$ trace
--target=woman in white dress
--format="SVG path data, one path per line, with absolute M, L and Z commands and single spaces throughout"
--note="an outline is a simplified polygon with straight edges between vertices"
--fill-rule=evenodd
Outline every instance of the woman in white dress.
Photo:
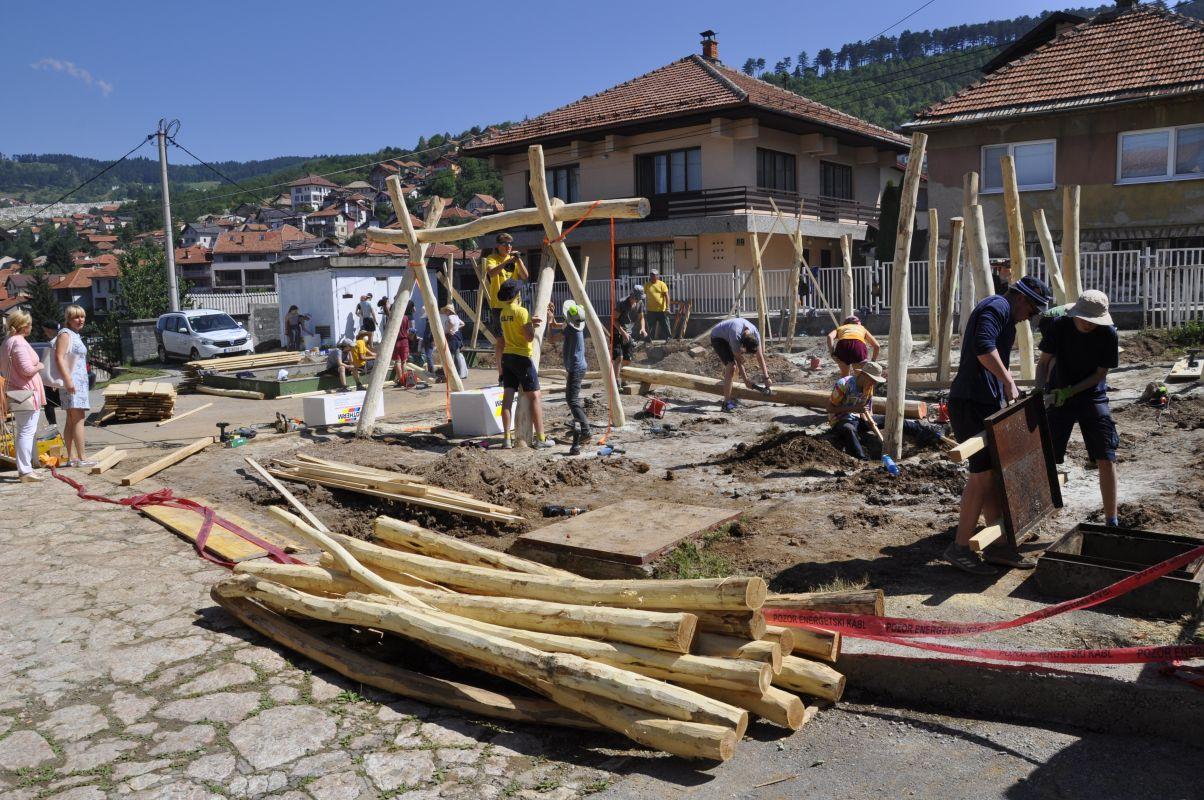
M 60 391 L 61 406 L 67 415 L 63 431 L 64 445 L 69 467 L 93 467 L 96 462 L 87 460 L 85 456 L 85 419 L 90 408 L 86 355 L 87 349 L 79 333 L 85 323 L 86 311 L 78 305 L 69 305 L 65 311 L 65 326 L 56 338 L 54 356 L 59 373 L 63 379 L 63 385 Z

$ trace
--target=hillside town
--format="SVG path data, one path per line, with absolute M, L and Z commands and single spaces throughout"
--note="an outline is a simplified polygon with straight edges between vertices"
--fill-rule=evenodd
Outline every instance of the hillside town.
M 1204 678 L 1204 4 L 1112 0 L 1090 8 L 1024 7 L 1010 20 L 972 3 L 870 3 L 872 38 L 863 21 L 794 10 L 814 57 L 758 21 L 676 30 L 631 73 L 615 49 L 649 41 L 545 43 L 569 88 L 515 87 L 528 53 L 517 51 L 455 87 L 454 103 L 474 108 L 504 94 L 513 117 L 365 155 L 207 162 L 187 120 L 166 119 L 113 163 L 62 155 L 12 157 L 0 209 L 0 564 L 0 797 L 25 800 L 278 798 L 282 800 L 881 797 L 1115 800 L 1199 797 Z M 404 125 L 436 95 L 421 77 L 429 42 L 405 51 Z M 30 70 L 108 96 L 117 82 L 48 56 Z M 770 60 L 731 46 L 752 34 L 792 55 Z M 562 29 L 529 10 L 505 10 L 534 34 Z M 274 111 L 263 111 L 276 153 L 294 151 Z M 665 12 L 694 20 L 698 9 L 679 3 L 645 10 L 657 30 Z M 370 30 L 354 55 L 380 68 Z M 504 45 L 484 16 L 471 29 Z M 443 83 L 460 73 L 438 50 Z M 283 65 L 291 47 L 263 45 Z

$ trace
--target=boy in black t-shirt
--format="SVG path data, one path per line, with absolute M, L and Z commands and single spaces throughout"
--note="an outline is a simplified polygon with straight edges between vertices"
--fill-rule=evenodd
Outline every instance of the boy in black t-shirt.
M 1058 463 L 1062 463 L 1073 427 L 1078 424 L 1090 458 L 1097 464 L 1106 524 L 1117 526 L 1117 482 L 1115 465 L 1118 436 L 1106 394 L 1106 374 L 1118 365 L 1118 336 L 1108 309 L 1110 301 L 1102 291 L 1089 290 L 1084 292 L 1067 312 L 1043 330 L 1037 374 L 1037 390 L 1045 392 L 1049 426 Z

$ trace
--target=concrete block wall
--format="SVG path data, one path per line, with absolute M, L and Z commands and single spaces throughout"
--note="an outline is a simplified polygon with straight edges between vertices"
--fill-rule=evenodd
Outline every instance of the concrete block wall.
M 157 356 L 156 319 L 138 319 L 119 322 L 121 350 L 121 356 L 123 363 L 138 364 L 157 361 Z
M 246 320 L 240 319 L 252 335 L 256 346 L 256 350 L 261 352 L 282 346 L 282 336 L 280 311 L 277 305 L 251 305 Z

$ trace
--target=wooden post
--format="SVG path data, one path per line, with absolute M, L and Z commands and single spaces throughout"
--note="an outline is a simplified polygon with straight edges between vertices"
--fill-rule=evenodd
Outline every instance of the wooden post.
M 1001 158 L 1001 163 L 1004 187 L 1004 203 L 1009 235 L 1009 260 L 1014 281 L 1018 281 L 1025 277 L 1027 270 L 1025 232 L 1021 212 L 1014 160 L 1010 154 Z M 1016 340 L 1019 352 L 1020 374 L 1022 379 L 1030 380 L 1035 378 L 1035 363 L 1032 330 L 1029 321 L 1021 321 L 1016 324 Z
M 587 276 L 589 271 L 590 259 L 588 256 L 584 256 L 582 261 L 581 272 L 581 280 L 583 284 L 586 284 L 588 280 Z
M 797 286 L 800 276 L 804 276 L 824 306 L 835 327 L 839 327 L 839 323 L 834 316 L 830 303 L 818 281 L 809 268 L 806 258 L 802 235 L 801 214 L 801 209 L 796 222 L 795 234 L 789 237 L 795 252 L 795 266 L 792 272 L 792 285 L 795 289 L 792 303 L 790 337 L 791 341 L 795 327 L 797 311 Z M 783 231 L 788 231 L 784 216 L 778 208 L 775 201 L 771 197 L 770 202 L 775 212 L 775 227 L 780 223 Z
M 609 340 L 566 246 L 563 241 L 551 241 L 550 248 L 557 260 L 576 302 L 585 308 L 588 329 L 607 388 L 610 404 L 610 419 L 613 427 L 622 427 L 625 423 L 625 415 L 609 350 Z M 554 207 L 547 191 L 543 151 L 541 145 L 533 145 L 529 147 L 530 185 L 533 199 L 537 206 L 546 237 L 550 240 L 558 239 L 560 230 L 554 216 Z M 647 203 L 643 201 L 642 206 L 643 216 L 647 214 Z
M 804 267 L 796 245 L 796 256 L 792 263 L 789 285 L 787 289 L 789 296 L 789 316 L 788 328 L 785 334 L 787 354 L 793 352 L 793 341 L 797 327 L 797 322 L 799 307 L 799 292 L 800 272 Z
M 977 303 L 990 296 L 994 290 L 994 284 L 991 273 L 987 238 L 982 206 L 977 204 L 971 207 L 971 217 L 966 220 L 966 235 L 969 259 L 974 276 L 975 298 Z
M 960 217 L 953 217 L 950 221 L 950 236 L 945 266 L 940 288 L 940 308 L 936 354 L 937 380 L 943 383 L 949 381 L 952 330 L 953 308 L 960 258 L 960 251 L 962 244 L 964 220 Z M 963 318 L 968 317 L 969 310 L 963 307 Z
M 471 263 L 478 278 L 478 289 L 476 298 L 473 334 L 470 348 L 476 350 L 479 336 L 483 328 L 482 323 L 483 302 L 487 292 L 486 277 L 478 261 L 474 258 Z M 487 337 L 493 345 L 492 333 Z
M 969 209 L 974 205 L 978 205 L 979 183 L 979 174 L 976 172 L 968 172 L 963 177 L 963 213 L 967 219 L 969 215 Z
M 964 241 L 966 254 L 961 281 L 959 330 L 964 335 L 970 313 L 976 305 L 978 294 L 975 284 L 972 252 L 975 246 L 973 238 L 973 218 L 972 207 L 978 204 L 979 174 L 972 171 L 963 175 L 963 197 Z
M 478 311 L 474 311 L 469 305 L 464 297 L 453 287 L 445 276 L 440 275 L 438 279 L 447 291 L 450 299 L 461 308 L 469 318 L 475 325 L 479 326 L 480 319 L 479 306 Z M 490 345 L 494 344 L 495 338 L 487 329 L 480 332 L 483 333 Z M 478 304 L 479 304 L 482 294 L 478 292 Z
M 415 235 L 414 244 L 410 249 L 409 265 L 415 276 L 415 281 L 421 292 L 435 351 L 438 353 L 444 369 L 444 377 L 453 392 L 463 392 L 463 385 L 452 357 L 445 333 L 439 319 L 439 308 L 436 294 L 431 284 L 428 271 L 424 262 L 426 247 L 419 244 Z M 441 214 L 444 200 L 436 195 L 430 201 L 430 210 L 437 210 Z M 402 221 L 403 230 L 413 231 L 412 223 L 407 213 L 401 213 L 398 218 Z M 425 223 L 429 225 L 437 225 L 438 215 L 432 223 Z M 414 258 L 415 251 L 420 253 L 419 258 Z
M 770 341 L 771 333 L 768 329 L 768 314 L 766 306 L 765 289 L 762 266 L 762 255 L 763 251 L 760 245 L 757 231 L 751 231 L 750 246 L 753 257 L 753 271 L 751 277 L 754 282 L 758 313 L 758 328 L 765 341 Z
M 883 443 L 884 451 L 897 460 L 901 458 L 907 370 L 912 352 L 912 341 L 908 302 L 908 264 L 914 227 L 916 203 L 926 147 L 927 135 L 922 133 L 913 133 L 909 157 L 902 188 L 895 249 L 892 266 L 890 337 L 885 438 Z
M 1080 188 L 1077 184 L 1064 187 L 1063 207 L 1062 264 L 1063 280 L 1068 302 L 1075 302 L 1083 290 L 1080 271 L 1079 215 L 1080 205 Z
M 929 232 L 928 253 L 928 319 L 929 323 L 928 336 L 930 346 L 936 347 L 938 339 L 939 314 L 942 296 L 940 292 L 939 245 L 939 218 L 937 208 L 928 208 L 928 228 Z
M 841 303 L 841 317 L 842 321 L 855 313 L 854 304 L 854 286 L 852 257 L 853 243 L 853 234 L 845 234 L 840 237 L 842 262 Z
M 1059 259 L 1045 215 L 1044 209 L 1038 208 L 1033 211 L 1034 226 L 1040 242 L 1046 265 L 1046 272 L 1053 292 L 1055 305 L 1063 305 L 1068 302 Z
M 548 325 L 547 307 L 550 302 L 555 278 L 555 259 L 546 251 L 542 254 L 540 272 L 534 296 L 533 307 L 530 312 L 533 317 L 538 316 L 545 322 L 535 330 L 535 338 L 532 343 L 532 359 L 537 373 L 540 366 L 542 344 Z M 524 394 L 520 396 L 513 428 L 519 433 L 514 439 L 516 447 L 526 447 L 534 434 L 531 401 L 529 395 Z

